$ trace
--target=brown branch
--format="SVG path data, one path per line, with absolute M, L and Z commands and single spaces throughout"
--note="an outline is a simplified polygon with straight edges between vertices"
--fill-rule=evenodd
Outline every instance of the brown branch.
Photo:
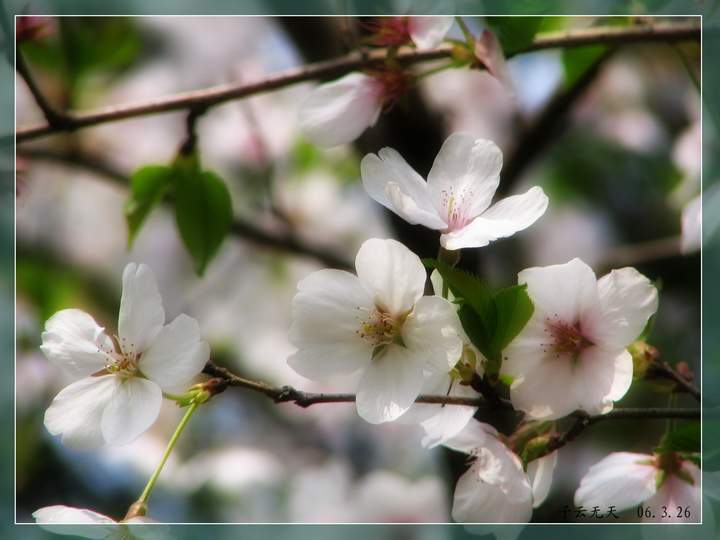
M 314 393 L 302 391 L 290 386 L 276 387 L 263 382 L 251 380 L 237 375 L 225 368 L 208 361 L 202 373 L 221 379 L 225 379 L 230 387 L 238 387 L 248 389 L 263 394 L 277 403 L 291 402 L 305 408 L 315 404 L 328 403 L 351 403 L 355 401 L 355 395 L 348 393 Z M 591 416 L 579 411 L 573 414 L 577 417 L 576 424 L 589 424 L 608 419 L 652 419 L 667 418 L 700 419 L 700 409 L 676 408 L 623 408 L 613 410 L 603 415 Z M 479 407 L 488 406 L 488 402 L 482 397 L 475 398 L 440 395 L 421 395 L 416 399 L 416 403 L 453 405 Z M 498 397 L 498 407 L 505 409 L 513 409 L 512 405 L 508 400 Z M 575 429 L 571 436 L 576 436 L 583 427 Z
M 41 110 L 47 122 L 48 127 L 56 131 L 62 131 L 67 129 L 72 121 L 64 114 L 58 111 L 52 106 L 43 93 L 32 75 L 18 47 L 16 51 L 15 66 L 17 73 L 21 76 L 33 97 L 36 103 Z
M 305 243 L 291 233 L 275 233 L 264 229 L 247 220 L 236 217 L 231 226 L 231 234 L 244 240 L 254 243 L 264 248 L 268 248 L 300 256 L 313 258 L 327 267 L 340 269 L 351 270 L 355 267 L 352 262 L 337 254 L 333 251 Z M 93 157 L 75 153 L 61 153 L 48 150 L 28 149 L 22 151 L 22 155 L 32 159 L 39 159 L 81 167 L 89 171 L 107 178 L 123 188 L 127 188 L 129 181 L 126 175 L 106 162 Z
M 255 83 L 230 84 L 160 97 L 139 103 L 111 106 L 86 112 L 68 113 L 66 122 L 60 126 L 49 123 L 32 126 L 22 126 L 15 131 L 17 143 L 63 131 L 71 131 L 90 126 L 140 116 L 163 113 L 201 106 L 208 108 L 225 102 L 279 89 L 301 82 L 316 80 L 326 80 L 344 75 L 350 72 L 365 69 L 384 62 L 386 51 L 380 50 L 363 55 L 352 54 L 342 58 L 313 64 L 275 74 Z M 630 27 L 601 27 L 540 35 L 526 48 L 514 54 L 560 47 L 576 47 L 593 44 L 617 45 L 644 42 L 674 42 L 691 40 L 700 41 L 700 25 L 693 23 L 661 23 L 654 25 L 641 25 Z M 412 49 L 403 49 L 397 53 L 397 60 L 404 65 L 452 57 L 452 47 L 444 45 L 434 49 L 420 51 Z
M 650 366 L 649 375 L 662 377 L 673 381 L 679 386 L 680 390 L 690 394 L 699 402 L 701 401 L 701 395 L 700 390 L 682 375 L 672 368 L 668 363 L 657 358 Z

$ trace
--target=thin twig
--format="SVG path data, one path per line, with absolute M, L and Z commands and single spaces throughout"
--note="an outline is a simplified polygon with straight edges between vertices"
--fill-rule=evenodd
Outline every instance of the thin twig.
M 198 106 L 211 107 L 227 101 L 283 88 L 300 82 L 329 79 L 376 65 L 385 61 L 386 50 L 378 50 L 366 55 L 352 54 L 342 58 L 292 69 L 273 75 L 254 83 L 229 84 L 161 97 L 138 103 L 113 106 L 85 112 L 67 114 L 67 121 L 61 127 L 48 123 L 18 128 L 16 132 L 17 143 L 62 131 L 71 131 L 90 126 L 135 117 L 186 109 Z M 655 25 L 641 25 L 623 28 L 615 27 L 601 27 L 540 35 L 526 48 L 514 54 L 560 47 L 577 47 L 592 44 L 626 44 L 642 42 L 674 42 L 700 39 L 700 26 L 693 23 L 663 23 Z M 452 57 L 452 46 L 444 45 L 435 49 L 423 50 L 405 49 L 398 52 L 396 58 L 403 65 Z
M 598 266 L 604 268 L 615 268 L 625 266 L 635 266 L 653 261 L 681 256 L 681 236 L 671 236 L 637 243 L 619 246 L 609 249 L 601 259 Z
M 222 378 L 228 380 L 228 386 L 248 389 L 262 394 L 270 398 L 276 403 L 283 403 L 290 402 L 305 408 L 315 404 L 330 403 L 355 403 L 356 395 L 348 393 L 314 393 L 302 391 L 290 386 L 276 387 L 263 382 L 251 380 L 237 375 L 225 368 L 208 361 L 203 372 L 213 377 Z M 603 415 L 591 416 L 581 412 L 573 413 L 578 419 L 577 424 L 592 423 L 608 419 L 639 419 L 672 418 L 699 419 L 700 413 L 699 409 L 677 408 L 673 409 L 663 408 L 623 408 L 613 410 Z M 477 407 L 485 407 L 489 404 L 485 399 L 480 397 L 476 398 L 441 395 L 421 395 L 416 399 L 416 403 L 453 405 Z M 505 409 L 513 409 L 511 402 L 498 396 L 497 407 Z
M 264 229 L 247 220 L 236 217 L 231 226 L 231 234 L 239 238 L 256 244 L 262 247 L 289 253 L 300 256 L 313 258 L 326 267 L 349 270 L 353 269 L 354 265 L 348 260 L 333 251 L 305 243 L 290 232 L 276 233 Z M 106 162 L 92 157 L 76 153 L 60 153 L 50 150 L 28 149 L 22 151 L 22 155 L 32 159 L 46 160 L 84 168 L 96 174 L 104 176 L 125 189 L 129 184 L 127 176 Z
M 671 380 L 675 382 L 680 388 L 683 391 L 690 394 L 699 402 L 701 401 L 701 394 L 699 389 L 674 369 L 666 362 L 656 359 L 651 365 L 651 375 L 658 375 Z
M 67 117 L 53 107 L 44 95 L 31 73 L 19 49 L 17 49 L 15 66 L 17 72 L 25 82 L 36 103 L 45 117 L 48 126 L 58 131 L 65 130 L 69 121 Z

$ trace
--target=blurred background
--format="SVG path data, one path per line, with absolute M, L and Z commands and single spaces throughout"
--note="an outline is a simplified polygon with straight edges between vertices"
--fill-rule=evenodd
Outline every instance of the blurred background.
M 568 52 L 553 50 L 517 55 L 508 61 L 512 88 L 480 70 L 448 70 L 426 78 L 352 145 L 325 151 L 306 142 L 298 131 L 297 109 L 313 85 L 307 83 L 215 107 L 198 122 L 198 144 L 204 167 L 216 171 L 229 187 L 238 223 L 201 279 L 181 242 L 171 212 L 162 206 L 152 213 L 129 251 L 123 210 L 129 174 L 142 165 L 170 163 L 185 135 L 184 112 L 129 119 L 19 145 L 17 188 L 17 520 L 29 522 L 35 509 L 56 503 L 84 507 L 119 518 L 143 488 L 182 412 L 168 401 L 154 427 L 131 445 L 92 452 L 70 451 L 49 435 L 41 422 L 47 405 L 68 381 L 46 361 L 38 347 L 44 321 L 59 309 L 78 306 L 110 329 L 115 330 L 123 266 L 130 261 L 147 263 L 157 275 L 168 319 L 185 312 L 198 320 L 213 349 L 213 360 L 247 377 L 308 390 L 353 391 L 355 381 L 341 378 L 325 386 L 302 379 L 287 366 L 290 305 L 298 280 L 331 261 L 352 261 L 359 245 L 369 237 L 396 237 L 424 258 L 437 253 L 437 233 L 406 224 L 367 197 L 359 180 L 359 158 L 384 146 L 395 147 L 423 177 L 448 133 L 461 130 L 496 141 L 506 156 L 498 196 L 522 192 L 540 184 L 551 199 L 547 213 L 528 230 L 464 255 L 460 265 L 485 277 L 495 287 L 513 284 L 520 269 L 582 258 L 601 276 L 612 268 L 633 265 L 661 286 L 661 304 L 650 341 L 668 362 L 686 361 L 692 371 L 700 370 L 700 252 L 680 249 L 681 210 L 700 193 L 701 142 L 698 44 L 655 44 L 633 44 L 610 51 L 587 47 Z M 396 424 L 371 426 L 358 418 L 352 405 L 331 404 L 302 409 L 291 404 L 275 405 L 261 395 L 233 388 L 199 411 L 186 431 L 153 493 L 152 517 L 159 521 L 201 522 L 448 521 L 455 479 L 464 471 L 464 457 L 442 449 L 423 450 L 418 427 Z M 130 17 L 49 19 L 19 47 L 39 85 L 56 107 L 80 110 L 137 101 L 229 82 L 251 82 L 287 68 L 339 56 L 355 48 L 367 26 L 356 18 Z M 586 469 L 611 451 L 649 452 L 665 429 L 663 421 L 599 423 L 561 451 L 550 498 L 534 514 L 533 521 L 558 521 Z M 669 398 L 653 382 L 637 381 L 620 406 L 665 406 Z M 18 126 L 44 121 L 23 80 L 18 78 L 16 112 Z M 628 23 L 627 19 L 547 17 L 541 28 L 553 30 Z M 289 249 L 250 238 L 245 223 L 312 249 Z M 487 23 L 481 18 L 465 18 L 472 31 L 479 32 Z M 677 406 L 694 406 L 680 397 Z M 450 37 L 462 37 L 456 25 Z

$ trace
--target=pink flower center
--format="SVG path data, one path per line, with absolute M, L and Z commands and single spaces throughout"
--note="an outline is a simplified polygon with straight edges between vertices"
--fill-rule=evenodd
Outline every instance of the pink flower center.
M 403 45 L 410 42 L 409 18 L 402 16 L 400 17 L 379 17 L 370 22 L 366 22 L 362 25 L 372 34 L 367 38 L 367 42 L 372 45 L 382 47 L 395 47 Z
M 369 343 L 374 347 L 379 347 L 393 343 L 399 335 L 405 317 L 397 317 L 377 307 L 371 311 L 357 306 L 358 314 L 356 317 L 360 327 L 354 332 L 364 340 Z
M 403 71 L 398 69 L 384 68 L 378 68 L 376 69 L 368 70 L 367 74 L 371 76 L 376 84 L 373 90 L 377 94 L 376 98 L 384 106 L 386 110 L 392 107 L 397 101 L 401 97 L 407 92 L 412 83 L 411 77 Z
M 567 354 L 575 359 L 584 349 L 594 344 L 583 334 L 579 322 L 570 323 L 559 320 L 556 315 L 555 321 L 550 317 L 546 317 L 546 327 L 545 331 L 551 339 L 550 346 L 550 350 L 558 356 Z M 543 352 L 547 352 L 546 348 Z
M 446 222 L 448 226 L 446 232 L 462 229 L 465 225 L 473 219 L 469 214 L 469 206 L 474 197 L 474 192 L 471 188 L 463 189 L 456 193 L 452 186 L 447 190 L 442 190 L 441 195 L 441 205 L 446 211 Z

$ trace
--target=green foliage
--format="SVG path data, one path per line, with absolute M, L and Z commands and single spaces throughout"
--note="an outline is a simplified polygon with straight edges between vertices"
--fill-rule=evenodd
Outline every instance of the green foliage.
M 565 49 L 562 52 L 562 60 L 565 78 L 565 87 L 573 87 L 582 77 L 607 51 L 607 47 L 600 45 L 591 45 L 589 46 Z
M 655 451 L 659 453 L 672 452 L 701 452 L 701 430 L 699 421 L 691 421 L 683 424 L 663 436 L 659 446 Z
M 491 29 L 495 32 L 506 55 L 525 49 L 533 42 L 535 36 L 540 29 L 544 19 L 543 17 L 488 17 L 486 20 Z
M 175 165 L 175 209 L 177 225 L 184 243 L 194 260 L 196 272 L 201 276 L 210 261 L 214 257 L 223 241 L 229 232 L 233 217 L 232 202 L 228 189 L 220 178 L 212 171 L 201 171 L 197 165 L 188 167 L 181 163 Z
M 197 153 L 186 156 L 180 155 L 171 166 L 153 165 L 144 167 L 136 171 L 131 178 L 131 194 L 125 205 L 125 211 L 129 235 L 128 239 L 130 247 L 145 220 L 154 207 L 167 196 L 171 195 L 174 201 L 176 221 L 183 242 L 194 261 L 196 273 L 202 275 L 230 230 L 233 218 L 233 213 L 231 197 L 227 187 L 217 174 L 201 169 Z
M 130 196 L 125 205 L 124 210 L 128 226 L 128 245 L 131 247 L 138 232 L 151 210 L 161 201 L 172 185 L 172 170 L 169 166 L 157 165 L 150 165 L 137 170 L 130 178 Z
M 488 360 L 487 372 L 495 376 L 500 369 L 501 353 L 526 325 L 533 313 L 534 307 L 526 291 L 526 285 L 518 285 L 492 292 L 480 278 L 462 270 L 450 266 L 442 261 L 426 260 L 425 265 L 437 269 L 460 305 L 458 315 L 468 336 Z

